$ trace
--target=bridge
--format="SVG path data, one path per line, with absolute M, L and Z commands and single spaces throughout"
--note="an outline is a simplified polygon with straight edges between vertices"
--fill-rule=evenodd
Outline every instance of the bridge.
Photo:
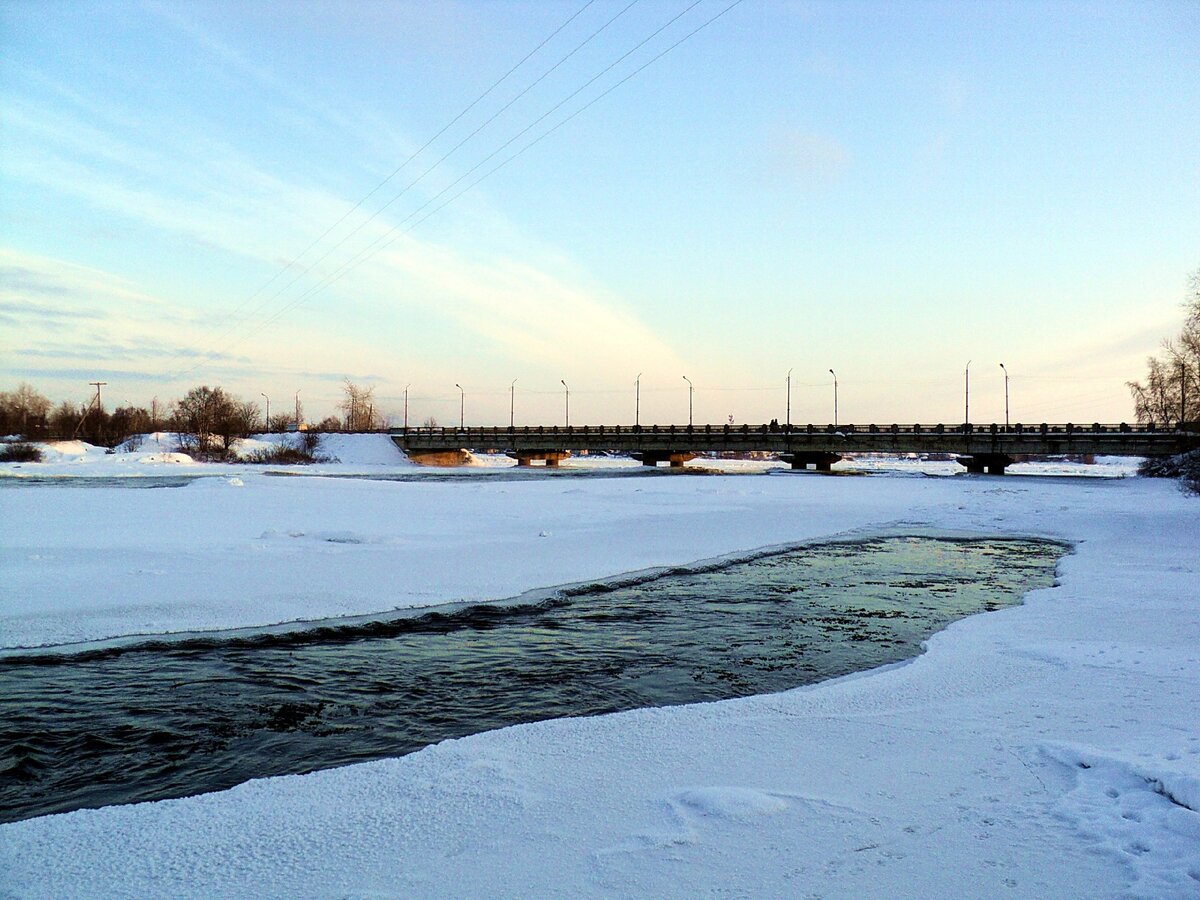
M 390 429 L 389 433 L 396 445 L 418 463 L 452 465 L 462 460 L 464 449 L 504 452 L 525 467 L 537 461 L 553 467 L 575 452 L 625 452 L 650 467 L 665 462 L 677 468 L 700 453 L 772 453 L 796 469 L 812 468 L 826 472 L 847 454 L 953 454 L 968 472 L 1002 474 L 1017 456 L 1077 455 L 1166 456 L 1200 447 L 1200 423 L 1161 426 L 1154 424 L 919 425 L 772 425 L 723 425 L 547 426 Z

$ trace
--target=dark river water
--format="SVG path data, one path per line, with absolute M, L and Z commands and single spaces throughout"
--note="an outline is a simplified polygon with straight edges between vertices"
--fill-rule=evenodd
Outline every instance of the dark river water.
M 672 574 L 631 586 L 593 589 L 533 605 L 482 605 L 378 623 L 221 640 L 216 638 L 59 656 L 0 658 L 0 822 L 81 808 L 191 795 L 270 775 L 304 772 L 410 752 L 439 740 L 534 720 L 703 701 L 778 691 L 915 656 L 922 640 L 962 616 L 1015 604 L 1026 591 L 1050 585 L 1062 545 L 1030 540 L 952 540 L 912 537 L 824 544 L 699 573 Z

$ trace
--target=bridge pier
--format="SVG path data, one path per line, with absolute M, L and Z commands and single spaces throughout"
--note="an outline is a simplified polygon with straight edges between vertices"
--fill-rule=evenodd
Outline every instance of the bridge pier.
M 570 451 L 531 451 L 520 450 L 516 451 L 509 451 L 506 455 L 517 460 L 518 467 L 531 467 L 534 461 L 543 461 L 546 467 L 558 467 L 562 460 L 570 457 Z
M 632 453 L 633 457 L 640 460 L 643 466 L 656 467 L 660 462 L 667 461 L 671 468 L 682 468 L 686 462 L 694 458 L 697 454 L 688 452 L 646 451 Z
M 1004 453 L 983 453 L 960 456 L 955 460 L 967 469 L 968 474 L 993 474 L 1000 475 L 1004 474 L 1006 468 L 1014 462 L 1013 458 Z
M 785 454 L 781 454 L 779 458 L 783 461 L 790 464 L 793 470 L 806 470 L 811 464 L 817 472 L 831 472 L 833 464 L 841 460 L 842 456 L 836 453 L 821 451 L 798 451 Z

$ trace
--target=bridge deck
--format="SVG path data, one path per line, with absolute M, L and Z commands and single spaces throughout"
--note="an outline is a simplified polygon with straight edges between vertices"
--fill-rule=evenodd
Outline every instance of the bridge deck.
M 968 455 L 1037 455 L 1082 454 L 1138 456 L 1170 455 L 1200 446 L 1200 431 L 1192 427 L 1095 423 L 1090 425 L 1061 424 L 1015 425 L 823 425 L 761 426 L 741 425 L 546 426 L 391 429 L 390 434 L 398 446 L 406 451 L 492 450 L 515 453 L 599 451 L 664 454 L 718 452 L 821 453 L 948 453 Z

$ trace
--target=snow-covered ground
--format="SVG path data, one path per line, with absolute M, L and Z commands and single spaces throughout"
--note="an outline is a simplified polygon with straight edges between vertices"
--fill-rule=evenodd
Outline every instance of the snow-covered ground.
M 479 454 L 472 457 L 472 465 L 450 470 L 413 464 L 396 446 L 389 436 L 381 434 L 321 434 L 316 456 L 323 461 L 301 466 L 270 464 L 224 463 L 200 463 L 181 450 L 176 434 L 161 432 L 134 438 L 111 451 L 80 441 L 59 441 L 35 444 L 44 454 L 41 463 L 0 464 L 0 477 L 120 477 L 176 475 L 236 475 L 250 471 L 285 471 L 303 474 L 427 474 L 452 472 L 463 475 L 516 467 L 516 461 L 502 454 Z M 871 455 L 850 456 L 836 466 L 837 472 L 942 475 L 961 475 L 965 469 L 953 460 L 921 459 L 915 454 L 895 456 Z M 1016 463 L 1009 470 L 1016 474 L 1118 477 L 1135 475 L 1140 458 L 1120 457 L 1099 457 L 1087 464 L 1066 460 L 1050 460 Z M 688 469 L 737 473 L 789 470 L 787 464 L 774 460 L 735 460 L 700 457 L 689 462 Z M 590 470 L 643 469 L 638 461 L 624 456 L 586 455 L 566 459 L 560 468 Z M 296 446 L 299 435 L 272 433 L 235 441 L 233 453 L 247 459 L 280 445 Z
M 1025 605 L 960 621 L 930 640 L 926 654 L 908 664 L 765 697 L 520 726 L 437 745 L 410 756 L 307 775 L 259 780 L 213 795 L 48 817 L 0 827 L 0 892 L 20 896 L 837 896 L 1192 897 L 1200 895 L 1200 505 L 1165 480 L 997 477 L 828 477 L 780 472 L 761 476 L 387 481 L 269 477 L 255 467 L 238 466 L 178 489 L 12 486 L 0 490 L 0 644 L 8 648 L 146 633 L 250 626 L 459 600 L 510 597 L 527 590 L 835 535 L 892 530 L 1045 535 L 1076 545 L 1060 566 L 1060 586 L 1029 595 Z M 157 475 L 173 464 L 144 464 Z

